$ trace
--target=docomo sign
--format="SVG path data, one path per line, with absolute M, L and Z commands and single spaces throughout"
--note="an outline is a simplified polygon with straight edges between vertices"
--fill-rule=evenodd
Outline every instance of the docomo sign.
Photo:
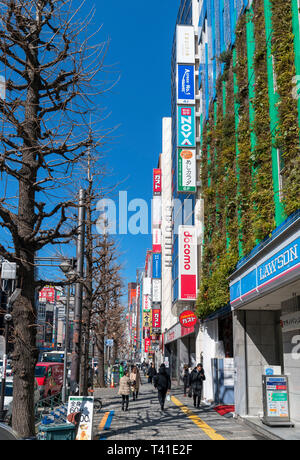
M 183 326 L 181 327 L 190 328 L 193 326 L 197 323 L 197 318 L 194 312 L 190 311 L 191 310 L 187 310 L 182 313 L 181 314 L 179 318 L 180 324 Z
M 197 294 L 197 241 L 196 226 L 179 226 L 179 300 L 196 300 Z

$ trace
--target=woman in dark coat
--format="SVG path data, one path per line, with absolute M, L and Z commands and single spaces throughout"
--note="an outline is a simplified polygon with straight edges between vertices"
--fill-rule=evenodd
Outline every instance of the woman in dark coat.
M 200 407 L 201 398 L 202 394 L 203 382 L 206 378 L 205 379 L 205 374 L 203 368 L 201 364 L 198 364 L 196 368 L 194 369 L 190 375 L 190 386 L 191 388 L 193 393 L 194 407 Z
M 154 385 L 157 390 L 158 390 L 158 397 L 162 412 L 163 410 L 164 412 L 164 406 L 167 392 L 171 389 L 171 380 L 169 375 L 166 370 L 165 364 L 161 364 L 160 368 L 159 369 L 159 373 L 155 376 L 154 377 Z

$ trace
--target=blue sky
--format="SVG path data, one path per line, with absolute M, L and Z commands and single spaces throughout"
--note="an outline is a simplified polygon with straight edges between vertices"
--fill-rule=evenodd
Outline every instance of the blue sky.
M 96 6 L 98 22 L 103 24 L 100 38 L 109 37 L 111 41 L 106 63 L 114 65 L 120 73 L 120 81 L 105 97 L 105 103 L 112 112 L 107 124 L 111 126 L 121 125 L 115 134 L 110 150 L 106 154 L 106 164 L 114 170 L 111 180 L 117 182 L 124 181 L 119 189 L 128 191 L 128 200 L 142 198 L 150 202 L 152 194 L 152 169 L 157 167 L 158 157 L 162 149 L 162 117 L 170 116 L 171 104 L 170 76 L 171 72 L 171 52 L 177 14 L 180 0 L 153 0 L 149 2 L 134 0 L 127 2 L 117 0 L 113 2 L 97 2 Z M 136 280 L 136 268 L 144 266 L 146 250 L 152 246 L 151 235 L 126 235 L 118 237 L 124 266 L 123 275 L 125 284 Z
M 91 34 L 102 25 L 101 30 L 93 40 L 99 42 L 109 39 L 110 44 L 105 63 L 107 72 L 99 77 L 112 81 L 119 79 L 118 83 L 108 92 L 95 101 L 109 116 L 103 123 L 103 129 L 119 126 L 112 138 L 104 148 L 105 164 L 112 172 L 107 178 L 108 185 L 119 184 L 118 191 L 128 191 L 128 202 L 133 199 L 145 199 L 150 206 L 152 195 L 152 170 L 157 167 L 158 159 L 162 149 L 162 117 L 170 116 L 171 106 L 171 53 L 176 21 L 180 0 L 153 0 L 149 2 L 138 0 L 123 1 L 119 0 L 112 2 L 97 0 L 95 4 L 96 13 L 88 30 Z M 149 215 L 149 235 L 124 235 L 116 237 L 121 255 L 121 262 L 124 268 L 122 274 L 125 286 L 136 279 L 136 269 L 144 266 L 146 251 L 152 244 L 150 221 Z M 42 278 L 56 279 L 58 269 L 40 269 Z M 56 248 L 48 245 L 39 255 L 44 257 L 54 256 Z M 78 16 L 79 20 L 86 15 L 94 5 L 88 0 Z M 11 245 L 9 234 L 0 231 L 1 238 L 7 245 Z M 58 195 L 65 197 L 68 191 L 62 189 L 54 193 L 53 199 L 57 199 Z M 16 186 L 10 179 L 8 184 L 12 197 Z M 79 186 L 78 177 L 73 176 L 73 187 Z M 64 254 L 73 249 L 61 246 Z M 74 6 L 81 4 L 83 0 L 74 0 Z M 113 198 L 119 197 L 116 191 Z M 47 200 L 52 201 L 49 194 Z M 133 214 L 129 212 L 128 219 Z

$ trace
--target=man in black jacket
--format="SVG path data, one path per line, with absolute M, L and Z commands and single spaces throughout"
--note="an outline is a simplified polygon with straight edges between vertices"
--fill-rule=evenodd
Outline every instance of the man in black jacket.
M 190 389 L 191 387 L 193 393 L 194 407 L 200 407 L 201 398 L 202 394 L 203 382 L 204 381 L 206 380 L 205 375 L 203 368 L 201 364 L 198 364 L 196 368 L 194 369 L 190 375 Z
M 161 364 L 158 375 L 157 374 L 154 378 L 154 385 L 155 387 L 158 391 L 158 397 L 162 412 L 163 410 L 164 412 L 164 406 L 167 392 L 171 389 L 171 380 L 169 375 L 166 370 L 165 364 Z
M 150 367 L 149 367 L 147 375 L 148 375 L 148 383 L 151 383 L 152 385 L 152 380 L 153 378 L 157 373 L 153 363 L 152 362 Z

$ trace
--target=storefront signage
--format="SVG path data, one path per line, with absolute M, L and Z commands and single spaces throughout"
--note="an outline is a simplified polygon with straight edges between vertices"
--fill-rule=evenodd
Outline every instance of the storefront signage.
M 181 325 L 186 328 L 189 328 L 195 325 L 197 321 L 197 318 L 194 312 L 189 310 L 187 310 L 180 314 L 179 320 Z
M 161 189 L 162 184 L 162 180 L 161 169 L 154 169 L 153 174 L 153 195 L 155 196 L 159 196 L 161 195 L 162 187 Z
M 195 69 L 194 65 L 178 65 L 178 69 L 177 80 L 178 87 L 177 104 L 190 104 L 195 105 Z
M 153 255 L 153 259 L 152 278 L 155 279 L 160 279 L 161 277 L 162 270 L 161 269 L 161 254 L 159 253 L 154 253 Z
M 290 238 L 289 244 L 282 244 L 279 250 L 275 251 L 271 257 L 265 257 L 262 262 L 259 262 L 244 273 L 232 281 L 230 285 L 230 301 L 233 308 L 237 305 L 266 291 L 276 285 L 280 285 L 284 280 L 284 278 L 289 279 L 300 267 L 300 237 L 296 238 Z
M 74 397 L 69 397 L 68 406 L 68 410 L 67 415 L 69 416 L 71 414 L 81 412 L 81 417 L 77 433 L 76 440 L 92 440 L 93 432 L 93 421 L 94 401 L 94 397 Z
M 197 238 L 195 226 L 179 226 L 179 300 L 196 300 L 197 294 Z
M 288 383 L 288 378 L 285 376 L 263 376 L 264 400 L 264 422 L 268 424 L 276 423 L 287 421 L 287 423 L 290 419 L 289 406 Z
M 177 25 L 176 34 L 176 41 L 177 59 L 177 63 L 184 63 L 189 64 L 189 63 L 193 64 L 195 61 L 195 32 L 193 26 Z
M 195 107 L 178 107 L 177 121 L 178 123 L 178 147 L 187 148 L 196 148 L 195 121 Z
M 165 338 L 165 344 L 172 342 L 180 338 L 181 336 L 181 327 L 180 323 L 178 323 L 168 331 L 166 333 L 164 336 Z
M 178 149 L 178 192 L 192 193 L 196 193 L 196 151 L 193 149 Z

